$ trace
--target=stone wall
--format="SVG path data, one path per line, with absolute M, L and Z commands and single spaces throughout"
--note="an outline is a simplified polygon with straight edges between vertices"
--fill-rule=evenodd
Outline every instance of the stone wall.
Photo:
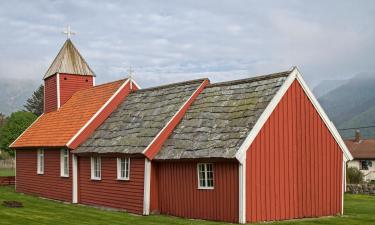
M 375 184 L 348 184 L 347 187 L 347 193 L 356 194 L 364 194 L 375 195 Z

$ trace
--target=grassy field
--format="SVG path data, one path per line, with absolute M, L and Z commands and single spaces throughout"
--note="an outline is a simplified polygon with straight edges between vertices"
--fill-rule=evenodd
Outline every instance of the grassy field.
M 184 219 L 165 216 L 158 216 L 154 215 L 145 217 L 119 212 L 101 210 L 89 207 L 62 203 L 38 198 L 26 195 L 15 193 L 13 189 L 9 187 L 0 187 L 0 203 L 5 200 L 14 200 L 23 202 L 25 208 L 6 208 L 0 204 L 0 224 L 67 224 L 71 225 L 78 224 L 145 224 L 151 224 L 155 225 L 160 224 L 198 224 L 202 225 L 211 224 L 225 224 L 214 222 Z M 290 224 L 294 225 L 317 224 L 341 224 L 339 225 L 359 224 L 363 225 L 368 224 L 374 224 L 375 218 L 375 197 L 371 196 L 357 195 L 345 195 L 345 217 L 331 217 L 316 219 L 309 219 L 281 222 L 271 224 Z
M 15 170 L 13 169 L 1 169 L 0 167 L 0 177 L 3 176 L 14 176 L 15 174 Z

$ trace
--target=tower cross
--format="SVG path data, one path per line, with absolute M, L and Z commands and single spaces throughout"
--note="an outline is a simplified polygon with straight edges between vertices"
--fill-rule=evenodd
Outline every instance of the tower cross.
M 130 80 L 131 78 L 132 80 L 134 71 L 131 66 L 128 68 L 128 76 Z
M 71 30 L 70 24 L 69 26 L 68 24 L 66 28 L 63 32 L 63 34 L 66 34 L 67 35 L 67 39 L 70 39 L 71 37 L 71 35 L 75 35 L 76 33 L 72 31 Z

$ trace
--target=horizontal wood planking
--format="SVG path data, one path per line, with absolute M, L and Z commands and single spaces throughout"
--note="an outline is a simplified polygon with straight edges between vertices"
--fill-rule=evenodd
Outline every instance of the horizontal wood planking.
M 133 213 L 142 214 L 143 206 L 144 158 L 130 158 L 130 180 L 124 181 L 117 180 L 117 158 L 112 156 L 109 157 L 101 156 L 101 180 L 97 181 L 95 180 L 91 180 L 91 173 L 90 156 L 78 156 L 78 202 L 83 204 L 108 207 L 121 209 Z
M 342 166 L 343 154 L 338 145 L 304 92 L 299 83 L 295 81 L 286 93 L 250 147 L 246 157 L 247 169 L 247 203 L 247 222 L 283 220 L 288 219 L 334 215 L 339 214 L 341 210 L 342 198 Z
M 68 101 L 71 96 L 76 92 L 85 88 L 92 87 L 93 85 L 93 77 L 91 76 L 73 75 L 60 73 L 59 77 L 60 79 L 60 104 L 61 106 Z
M 37 149 L 31 149 L 27 150 L 23 149 L 21 150 L 17 150 L 16 171 L 16 191 L 19 192 L 35 195 L 47 198 L 69 202 L 71 202 L 72 196 L 72 186 L 71 179 L 72 175 L 71 158 L 71 154 L 69 160 L 69 177 L 60 177 L 60 149 L 45 149 L 44 154 L 45 158 L 44 163 L 45 163 L 44 174 L 37 174 Z
M 56 75 L 53 75 L 45 80 L 44 83 L 45 87 L 44 92 L 45 99 L 44 100 L 44 112 L 47 113 L 53 111 L 55 111 L 57 108 L 57 88 Z
M 202 190 L 198 189 L 197 162 L 180 162 L 157 162 L 156 169 L 156 175 L 158 179 L 157 183 L 151 183 L 158 186 L 158 205 L 160 213 L 182 217 L 222 221 L 233 222 L 238 222 L 238 162 L 234 161 L 228 161 L 214 162 L 214 190 Z M 155 210 L 154 196 L 151 196 L 152 210 Z M 151 186 L 151 190 L 156 187 Z

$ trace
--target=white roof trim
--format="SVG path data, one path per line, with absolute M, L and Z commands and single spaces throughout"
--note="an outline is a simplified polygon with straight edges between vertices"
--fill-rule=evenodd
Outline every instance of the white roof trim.
M 143 150 L 142 154 L 145 154 L 149 149 L 152 145 L 164 131 L 174 120 L 180 112 L 183 108 L 184 109 L 186 105 L 200 89 L 205 85 L 206 81 L 205 79 L 199 86 L 190 96 L 183 104 L 179 109 L 168 122 L 159 132 L 145 149 Z
M 306 84 L 297 68 L 294 68 L 290 74 L 287 78 L 284 83 L 263 112 L 254 126 L 237 152 L 236 155 L 237 160 L 241 163 L 244 163 L 246 152 L 274 110 L 278 104 L 293 82 L 297 80 L 300 84 L 308 97 L 324 122 L 333 136 L 343 152 L 346 160 L 352 160 L 353 158 L 341 137 L 337 130 L 324 111 Z
M 29 125 L 29 127 L 22 132 L 9 146 L 11 149 L 12 147 L 12 145 L 22 136 L 23 136 L 24 133 L 26 133 L 26 131 L 36 123 L 44 114 L 44 113 L 42 114 L 33 122 Z
M 353 157 L 344 142 L 336 128 L 327 115 L 315 97 L 306 84 L 298 70 L 297 68 L 297 79 L 300 84 L 308 97 L 312 103 L 322 119 L 337 142 L 342 150 L 344 154 L 345 158 L 346 161 L 351 159 L 352 161 Z
M 238 160 L 241 163 L 245 163 L 246 156 L 246 152 L 266 122 L 282 98 L 293 82 L 296 78 L 296 70 L 293 70 L 288 76 L 287 78 L 276 94 L 263 112 L 248 135 L 243 143 L 240 147 L 235 156 Z
M 86 122 L 86 124 L 82 127 L 81 128 L 69 141 L 66 145 L 68 148 L 74 140 L 91 124 L 94 119 L 100 115 L 100 114 L 107 106 L 119 93 L 126 85 L 128 82 L 129 84 L 129 79 L 127 79 L 117 90 L 106 102 L 90 119 L 90 120 Z

